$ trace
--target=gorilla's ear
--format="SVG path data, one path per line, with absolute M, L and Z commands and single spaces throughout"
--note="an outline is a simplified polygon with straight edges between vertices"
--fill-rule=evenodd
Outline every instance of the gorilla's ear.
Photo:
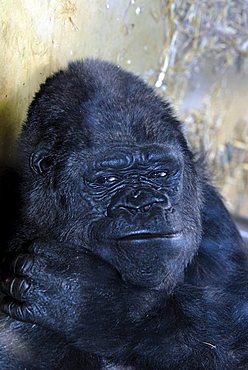
M 43 175 L 44 174 L 48 171 L 51 166 L 52 163 L 51 156 L 49 156 L 49 151 L 48 149 L 43 147 L 44 148 L 39 148 L 30 155 L 29 164 L 31 169 L 37 174 Z

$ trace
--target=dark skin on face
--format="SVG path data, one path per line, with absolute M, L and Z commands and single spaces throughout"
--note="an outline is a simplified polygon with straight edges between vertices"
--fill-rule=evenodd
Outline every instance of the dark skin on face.
M 167 154 L 164 146 L 151 145 L 146 147 L 128 148 L 114 148 L 113 153 L 101 153 L 98 160 L 88 164 L 84 179 L 85 191 L 90 197 L 97 217 L 90 225 L 84 240 L 88 240 L 88 248 L 115 267 L 121 275 L 123 280 L 138 286 L 171 289 L 171 284 L 173 280 L 177 281 L 187 262 L 184 258 L 181 245 L 183 240 L 190 244 L 195 235 L 190 235 L 189 228 L 182 228 L 182 222 L 180 212 L 180 199 L 182 195 L 182 180 L 183 174 L 182 159 L 171 152 Z M 174 260 L 182 258 L 181 267 L 178 262 L 177 271 L 173 272 Z M 189 250 L 186 258 L 191 258 Z M 194 245 L 189 245 L 192 249 L 194 254 Z M 118 152 L 118 157 L 113 156 Z M 100 160 L 101 156 L 106 159 Z M 142 250 L 142 257 L 139 255 Z M 179 276 L 174 277 L 175 273 Z
M 38 369 L 46 362 L 46 352 L 56 347 L 56 354 L 66 353 L 68 359 L 55 364 L 50 362 L 46 365 L 48 369 L 106 369 L 111 365 L 115 369 L 155 370 L 174 369 L 246 369 L 248 352 L 244 347 L 248 330 L 244 305 L 247 298 L 247 256 L 238 233 L 218 194 L 206 179 L 202 163 L 194 158 L 181 131 L 181 125 L 174 116 L 169 106 L 156 96 L 152 90 L 134 76 L 110 64 L 97 61 L 88 61 L 70 66 L 68 71 L 59 73 L 46 82 L 32 104 L 20 141 L 22 216 L 18 223 L 20 227 L 10 249 L 17 254 L 7 265 L 7 277 L 1 286 L 5 295 L 1 309 L 11 317 L 22 322 L 35 349 L 28 323 L 34 323 L 41 344 L 37 349 L 41 358 Z M 72 364 L 73 357 L 67 352 L 68 344 L 77 349 L 80 365 Z M 46 341 L 52 332 L 56 334 L 65 342 L 50 341 L 47 348 Z M 13 370 L 17 366 L 5 367 L 14 361 L 8 355 L 8 361 L 0 362 L 1 367 Z M 24 360 L 21 366 L 32 369 Z

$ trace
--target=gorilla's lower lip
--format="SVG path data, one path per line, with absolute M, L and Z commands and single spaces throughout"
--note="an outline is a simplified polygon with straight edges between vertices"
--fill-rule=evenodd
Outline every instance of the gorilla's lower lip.
M 120 241 L 132 241 L 139 240 L 158 239 L 167 239 L 174 238 L 180 236 L 180 233 L 178 232 L 174 233 L 161 234 L 157 233 L 144 233 L 130 234 L 125 236 L 118 239 Z

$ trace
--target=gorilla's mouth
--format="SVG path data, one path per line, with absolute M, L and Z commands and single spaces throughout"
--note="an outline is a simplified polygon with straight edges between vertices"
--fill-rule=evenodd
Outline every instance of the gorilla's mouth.
M 167 234 L 161 233 L 140 233 L 130 234 L 125 236 L 118 239 L 120 241 L 133 241 L 140 240 L 159 239 L 169 239 L 174 238 L 180 235 L 180 233 L 179 232 L 175 232 L 173 233 L 165 233 Z

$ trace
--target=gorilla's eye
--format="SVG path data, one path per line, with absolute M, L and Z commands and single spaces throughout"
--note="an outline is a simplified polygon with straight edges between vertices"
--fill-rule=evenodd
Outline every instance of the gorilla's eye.
M 105 181 L 109 183 L 112 183 L 118 180 L 117 177 L 113 176 L 108 176 L 110 177 L 105 177 Z
M 95 181 L 96 183 L 101 185 L 106 184 L 111 184 L 116 182 L 117 180 L 118 182 L 118 178 L 114 176 L 99 176 Z
M 149 177 L 154 178 L 164 178 L 168 176 L 168 171 L 162 170 L 164 171 L 155 171 L 150 173 L 149 176 Z

